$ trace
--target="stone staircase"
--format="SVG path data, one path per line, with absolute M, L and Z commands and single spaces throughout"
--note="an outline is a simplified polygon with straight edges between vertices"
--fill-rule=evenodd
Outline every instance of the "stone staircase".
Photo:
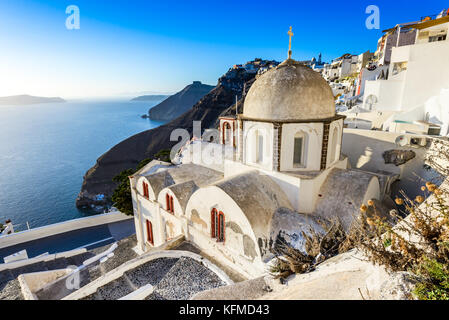
M 154 289 L 153 293 L 147 296 L 146 300 L 188 300 L 197 293 L 203 291 L 227 285 L 217 275 L 199 262 L 186 256 L 180 258 L 160 258 L 149 262 L 126 272 L 119 278 L 97 289 L 95 293 L 81 299 L 84 300 L 117 300 L 126 296 L 147 285 L 152 285 Z
M 0 272 L 0 300 L 24 300 L 19 282 L 17 278 L 19 275 L 31 273 L 64 269 L 70 266 L 80 266 L 85 261 L 108 249 L 110 245 L 98 248 L 76 255 L 68 257 L 63 257 L 51 260 L 39 262 L 12 269 L 4 270 Z M 110 271 L 116 268 L 125 262 L 138 256 L 132 249 L 137 243 L 135 235 L 118 242 L 118 247 L 114 252 L 114 257 L 110 258 L 104 263 L 96 263 L 89 268 L 82 271 L 80 275 L 81 281 L 81 287 L 91 282 Z M 51 300 L 55 299 L 51 290 L 42 290 L 36 293 L 37 297 L 42 300 Z
M 47 271 L 63 269 L 69 266 L 77 266 L 83 263 L 86 259 L 91 258 L 95 254 L 88 252 L 82 254 L 70 257 L 64 257 L 48 261 L 43 261 L 28 265 L 12 269 L 4 270 L 0 272 L 0 300 L 22 300 L 23 298 L 21 291 L 20 285 L 17 279 L 19 275 L 23 274 Z

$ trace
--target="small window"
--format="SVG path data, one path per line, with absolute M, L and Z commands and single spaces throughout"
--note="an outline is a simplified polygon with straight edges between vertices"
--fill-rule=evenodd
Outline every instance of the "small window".
M 217 211 L 214 207 L 211 212 L 211 238 L 217 238 L 217 220 L 218 214 L 217 216 Z
M 166 211 L 171 213 L 174 214 L 174 201 L 173 197 L 168 194 L 166 194 Z
M 264 139 L 263 135 L 259 132 L 257 132 L 256 137 L 256 162 L 260 164 L 263 163 L 264 157 Z
M 296 137 L 294 141 L 294 164 L 296 167 L 304 165 L 303 164 L 303 154 L 304 138 L 302 137 Z
M 218 210 L 214 208 L 211 212 L 211 238 L 213 238 L 217 240 L 217 242 L 225 242 L 225 231 L 226 227 L 225 222 L 225 216 L 223 212 L 218 212 Z
M 225 217 L 223 212 L 220 212 L 218 216 L 218 232 L 217 241 L 220 242 L 225 242 Z
M 169 211 L 170 211 L 170 197 L 167 193 L 166 195 L 166 210 Z
M 148 220 L 146 221 L 147 229 L 147 241 L 152 245 L 154 245 L 153 230 L 152 223 Z
M 148 199 L 149 197 L 149 187 L 147 183 L 143 182 L 143 193 L 144 197 Z
M 232 128 L 229 122 L 225 122 L 223 125 L 223 139 L 222 144 L 227 145 L 233 145 L 233 135 Z

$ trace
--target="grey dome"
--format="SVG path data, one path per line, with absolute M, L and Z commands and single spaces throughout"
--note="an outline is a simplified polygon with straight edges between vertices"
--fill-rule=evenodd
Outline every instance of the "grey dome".
M 270 121 L 315 120 L 333 118 L 336 114 L 335 109 L 334 96 L 330 87 L 320 74 L 305 66 L 289 58 L 277 67 L 265 73 L 253 84 L 246 97 L 244 105 L 243 116 L 250 119 Z

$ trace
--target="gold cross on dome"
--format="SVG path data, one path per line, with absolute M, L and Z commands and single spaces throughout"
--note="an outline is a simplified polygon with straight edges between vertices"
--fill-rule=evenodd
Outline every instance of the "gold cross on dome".
M 288 31 L 289 39 L 289 46 L 288 59 L 291 59 L 292 53 L 291 46 L 292 42 L 292 38 L 294 35 L 294 34 L 292 30 L 292 26 L 290 26 L 290 30 Z

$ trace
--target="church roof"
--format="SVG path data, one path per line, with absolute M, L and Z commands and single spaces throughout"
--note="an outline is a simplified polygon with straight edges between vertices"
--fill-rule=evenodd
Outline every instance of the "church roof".
M 331 88 L 320 74 L 292 59 L 288 59 L 277 67 L 265 73 L 253 84 L 246 97 L 244 105 L 243 118 L 248 119 L 267 121 L 289 121 L 296 120 L 300 121 L 326 119 L 334 118 L 336 114 L 335 108 L 334 97 Z
M 276 183 L 272 179 L 267 176 L 259 174 L 256 170 L 251 172 L 238 175 L 223 181 L 216 183 L 215 186 L 221 189 L 234 200 L 246 216 L 257 238 L 267 239 L 270 235 L 270 226 L 272 218 L 277 209 L 282 208 L 292 209 L 291 204 L 286 195 Z
M 156 196 L 157 197 L 162 190 L 168 187 L 179 184 L 183 184 L 190 181 L 194 182 L 195 185 L 200 186 L 205 186 L 215 182 L 223 178 L 223 173 L 201 166 L 193 164 L 185 164 L 160 172 L 146 176 L 145 176 L 153 189 Z
M 319 192 L 320 198 L 317 203 L 314 214 L 323 218 L 330 219 L 339 219 L 345 229 L 349 230 L 355 218 L 359 216 L 360 212 L 360 206 L 370 199 L 365 199 L 374 179 L 378 184 L 378 175 L 373 173 L 357 170 L 353 170 L 333 169 L 329 174 L 326 180 L 323 184 Z M 381 209 L 379 205 L 378 209 Z

